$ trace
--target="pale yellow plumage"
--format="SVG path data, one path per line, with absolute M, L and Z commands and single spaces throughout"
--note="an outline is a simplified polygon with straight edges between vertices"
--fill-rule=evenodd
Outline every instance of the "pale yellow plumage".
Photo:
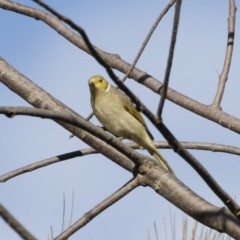
M 174 173 L 170 166 L 165 159 L 157 149 L 152 141 L 153 137 L 148 129 L 146 124 L 140 113 L 137 110 L 132 103 L 130 99 L 116 88 L 110 85 L 103 77 L 99 76 L 94 76 L 89 79 L 88 83 L 90 88 L 91 96 L 91 102 L 94 114 L 105 128 L 114 135 L 128 139 L 129 139 L 135 142 L 140 146 L 146 149 L 159 163 L 163 167 L 170 172 Z

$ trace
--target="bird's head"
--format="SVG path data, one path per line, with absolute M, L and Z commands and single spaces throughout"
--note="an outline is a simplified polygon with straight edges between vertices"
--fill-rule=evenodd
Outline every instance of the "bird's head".
M 94 76 L 89 79 L 88 82 L 90 89 L 90 90 L 93 95 L 95 91 L 98 90 L 103 90 L 107 92 L 110 87 L 110 85 L 102 76 L 96 75 L 98 76 Z

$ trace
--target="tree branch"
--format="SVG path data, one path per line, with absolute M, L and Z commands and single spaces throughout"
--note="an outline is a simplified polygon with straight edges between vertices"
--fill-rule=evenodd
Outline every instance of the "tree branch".
M 26 228 L 11 215 L 4 207 L 4 206 L 0 204 L 0 215 L 5 222 L 17 233 L 19 234 L 22 239 L 27 240 L 37 240 Z
M 179 180 L 173 181 L 169 178 L 170 174 L 164 172 L 157 166 L 152 168 L 149 166 L 147 166 L 143 169 L 139 168 L 139 173 L 142 174 L 141 170 L 144 172 L 142 182 L 144 182 L 149 186 L 153 188 L 156 192 L 160 194 L 167 199 L 171 196 L 171 201 L 174 205 L 180 203 L 179 208 L 184 212 L 191 216 L 196 220 L 201 223 L 220 232 L 224 232 L 231 236 L 235 239 L 240 240 L 240 224 L 239 220 L 234 217 L 227 208 L 219 208 L 212 205 L 202 198 L 194 198 L 195 193 L 194 193 Z M 185 211 L 191 207 L 191 214 Z M 144 165 L 140 166 L 144 168 Z
M 84 216 L 67 229 L 57 237 L 56 236 L 55 240 L 63 240 L 67 239 L 77 231 L 88 223 L 94 218 L 106 209 L 112 205 L 125 196 L 133 190 L 140 185 L 141 179 L 140 181 L 141 177 L 142 176 L 138 175 L 136 177 L 131 180 L 126 184 L 114 193 L 99 204 L 91 210 L 84 214 Z
M 180 15 L 181 4 L 181 0 L 177 0 L 176 3 L 175 10 L 173 27 L 172 32 L 171 42 L 169 52 L 166 70 L 165 71 L 164 83 L 163 84 L 162 93 L 159 104 L 157 112 L 156 117 L 160 122 L 162 118 L 162 112 L 166 96 L 167 92 L 168 86 L 171 70 L 174 53 L 175 46 L 177 35 L 178 28 Z
M 88 149 L 84 149 L 67 153 L 56 156 L 36 162 L 14 170 L 0 176 L 0 182 L 5 182 L 10 179 L 25 173 L 30 172 L 49 165 L 67 160 L 69 160 L 76 157 L 80 157 L 85 156 L 90 154 L 94 154 L 98 153 L 95 149 L 91 148 L 86 148 Z M 181 142 L 181 143 L 186 149 L 203 150 L 217 152 L 222 152 L 236 155 L 240 156 L 240 148 L 224 145 L 211 143 L 191 142 Z M 154 143 L 157 148 L 166 149 L 172 149 L 172 148 L 168 143 L 164 141 L 165 142 L 154 142 Z M 132 143 L 124 143 L 128 146 L 134 149 L 140 149 L 138 145 L 136 143 L 130 142 Z
M 56 156 L 46 159 L 30 164 L 12 171 L 7 173 L 0 176 L 0 182 L 5 182 L 10 179 L 22 174 L 33 171 L 38 169 L 55 163 L 60 162 L 71 159 L 77 157 L 85 156 L 90 154 L 97 153 L 98 153 L 95 149 L 91 148 L 87 148 L 89 149 L 78 150 L 78 151 L 71 152 L 64 154 Z
M 213 107 L 221 110 L 221 108 L 220 106 L 223 95 L 225 89 L 225 85 L 228 79 L 228 76 L 231 64 L 233 51 L 234 40 L 235 30 L 235 16 L 237 8 L 236 8 L 234 0 L 229 0 L 229 9 L 228 28 L 228 35 L 226 52 L 224 64 L 221 74 L 219 76 L 219 82 L 217 92 L 213 103 L 212 106 Z
M 168 11 L 171 7 L 176 1 L 177 0 L 171 0 L 168 4 L 163 10 L 158 17 L 154 23 L 152 27 L 144 40 L 144 41 L 140 49 L 131 66 L 123 78 L 122 81 L 123 82 L 127 79 L 129 75 L 132 71 L 136 65 L 136 64 L 150 39 L 153 33 L 157 27 L 159 23 L 163 17 Z
M 146 156 L 144 156 L 127 146 L 123 143 L 117 138 L 102 130 L 101 128 L 97 127 L 91 123 L 82 118 L 71 115 L 69 113 L 40 109 L 28 107 L 0 107 L 0 113 L 4 113 L 7 117 L 11 118 L 17 115 L 23 115 L 35 117 L 39 117 L 53 120 L 57 122 L 64 122 L 72 125 L 86 131 L 96 137 L 104 141 L 105 143 L 110 145 L 117 150 L 130 159 L 136 164 L 141 164 L 142 159 L 147 159 L 152 162 L 152 159 Z

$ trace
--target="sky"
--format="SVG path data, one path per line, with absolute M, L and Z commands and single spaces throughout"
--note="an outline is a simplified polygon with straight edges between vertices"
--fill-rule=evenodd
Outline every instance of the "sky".
M 63 209 L 63 194 L 66 202 L 66 225 L 69 225 L 72 201 L 72 194 L 74 190 L 73 223 L 127 182 L 133 175 L 99 154 L 95 154 L 51 165 L 19 176 L 0 184 L 0 202 L 38 239 L 47 240 L 52 226 L 54 237 L 61 233 Z M 109 79 L 105 70 L 90 56 L 73 45 L 44 23 L 28 17 L 0 9 L 1 34 L 0 56 L 20 72 L 63 103 L 86 118 L 91 112 L 90 97 L 87 81 L 92 75 L 101 75 Z M 195 1 L 185 0 L 182 5 L 179 30 L 170 81 L 171 88 L 201 103 L 208 105 L 212 103 L 217 89 L 218 75 L 222 69 L 226 48 L 227 35 L 228 1 Z M 125 1 L 110 0 L 98 1 L 69 0 L 65 1 L 53 0 L 46 2 L 64 15 L 69 17 L 84 29 L 94 45 L 106 52 L 120 55 L 123 60 L 131 63 L 135 57 L 152 25 L 168 1 Z M 71 239 L 112 240 L 123 240 L 146 239 L 149 231 L 151 239 L 155 239 L 154 226 L 155 220 L 160 239 L 165 239 L 164 220 L 167 228 L 167 238 L 171 239 L 170 213 L 176 217 L 176 239 L 181 239 L 182 219 L 184 213 L 148 187 L 139 187 L 102 213 L 71 237 Z M 70 133 L 52 121 L 20 116 L 10 119 L 0 115 L 0 175 L 40 160 L 80 149 L 89 148 L 86 144 L 75 137 L 69 140 Z M 170 102 L 166 101 L 163 113 L 163 119 L 166 125 L 179 140 L 223 144 L 240 147 L 239 135 Z M 164 75 L 170 40 L 174 9 L 173 7 L 159 24 L 137 65 L 142 70 L 162 81 Z M 239 199 L 239 156 L 205 151 L 189 151 L 204 165 L 220 185 L 234 198 Z M 204 182 L 188 164 L 171 150 L 161 150 L 180 180 L 198 194 L 211 203 L 219 207 L 224 206 Z M 240 35 L 236 30 L 232 63 L 221 107 L 224 111 L 239 118 L 240 114 L 238 106 L 240 99 L 239 91 Z M 159 97 L 150 90 L 128 78 L 126 83 L 154 113 L 157 109 Z M 0 106 L 31 106 L 26 102 L 6 87 L 0 83 Z M 21 239 L 12 229 L 0 219 L 0 239 Z M 151 132 L 158 141 L 164 140 L 160 133 L 145 118 Z M 36 8 L 41 8 L 31 1 L 19 0 L 18 3 Z M 240 19 L 237 15 L 235 29 L 239 29 Z M 189 217 L 189 230 L 195 221 Z M 90 122 L 100 125 L 94 117 Z M 123 77 L 122 73 L 114 71 L 119 77 Z M 148 155 L 146 151 L 139 152 Z M 240 3 L 236 1 L 238 9 Z

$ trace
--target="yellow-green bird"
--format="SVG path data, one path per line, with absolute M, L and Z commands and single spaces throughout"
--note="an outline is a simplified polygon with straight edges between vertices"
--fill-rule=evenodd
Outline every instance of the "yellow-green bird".
M 157 149 L 153 142 L 153 137 L 147 127 L 146 123 L 141 115 L 137 110 L 129 98 L 125 94 L 121 92 L 115 87 L 111 85 L 101 76 L 96 75 L 90 78 L 88 82 L 90 88 L 91 96 L 91 103 L 94 114 L 104 127 L 110 132 L 116 136 L 121 137 L 132 140 L 140 146 L 146 149 L 159 163 L 163 167 L 170 172 L 174 173 L 172 169 L 168 163 L 165 159 Z

